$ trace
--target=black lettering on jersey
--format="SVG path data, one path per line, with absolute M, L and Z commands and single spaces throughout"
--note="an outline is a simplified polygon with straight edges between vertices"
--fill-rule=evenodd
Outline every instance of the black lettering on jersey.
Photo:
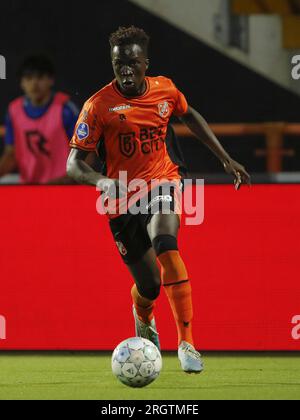
M 120 151 L 125 157 L 130 158 L 135 154 L 137 147 L 137 143 L 135 139 L 136 136 L 134 132 L 129 133 L 125 134 L 120 134 L 119 137 Z
M 141 149 L 143 154 L 148 154 L 157 152 L 161 150 L 164 146 L 165 141 L 163 137 L 163 125 L 158 127 L 142 128 L 140 131 Z
M 46 146 L 48 142 L 47 140 L 39 131 L 35 130 L 36 131 L 28 131 L 25 133 L 27 146 L 33 155 L 37 156 L 38 152 L 50 158 L 51 157 L 51 153 L 46 149 Z
M 155 145 L 156 151 L 159 151 L 163 149 L 165 144 L 165 140 L 164 138 L 160 138 L 155 141 Z
M 157 139 L 142 143 L 141 145 L 142 153 L 144 154 L 148 154 L 152 153 L 157 152 L 163 149 L 165 142 L 163 138 L 158 138 L 160 139 Z
M 143 142 L 149 140 L 149 133 L 147 128 L 142 128 L 140 131 L 140 138 L 141 142 Z
M 154 128 L 150 128 L 149 132 L 149 136 L 151 140 L 154 140 L 156 138 L 158 130 L 155 126 Z
M 141 144 L 141 149 L 143 154 L 149 154 L 153 151 L 151 145 L 152 147 L 151 142 L 145 142 Z
M 158 126 L 160 127 L 142 128 L 140 131 L 140 138 L 141 142 L 142 142 L 150 140 L 154 140 L 158 138 L 159 137 L 163 137 L 163 126 Z

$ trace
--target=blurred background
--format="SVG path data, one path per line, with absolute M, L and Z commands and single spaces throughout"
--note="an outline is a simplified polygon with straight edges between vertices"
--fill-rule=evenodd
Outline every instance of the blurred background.
M 108 36 L 120 26 L 135 25 L 143 28 L 151 35 L 150 75 L 162 75 L 172 78 L 194 107 L 205 117 L 230 155 L 245 166 L 253 178 L 253 189 L 243 188 L 237 193 L 233 187 L 233 179 L 225 174 L 221 164 L 209 150 L 193 139 L 187 129 L 173 120 L 191 178 L 204 178 L 207 185 L 205 191 L 205 222 L 200 226 L 184 226 L 181 235 L 182 253 L 192 279 L 195 299 L 195 329 L 197 344 L 203 350 L 300 350 L 300 337 L 291 334 L 295 317 L 299 313 L 300 291 L 298 277 L 299 270 L 300 202 L 300 80 L 292 80 L 292 58 L 300 54 L 300 0 L 87 0 L 79 7 L 68 1 L 11 0 L 1 3 L 0 26 L 0 55 L 6 59 L 6 79 L 0 80 L 0 187 L 0 276 L 1 280 L 0 313 L 7 321 L 7 340 L 0 339 L 0 349 L 110 350 L 133 330 L 130 289 L 133 281 L 121 259 L 105 218 L 95 212 L 95 203 L 98 197 L 94 188 L 82 186 L 70 187 L 23 187 L 5 184 L 68 184 L 65 174 L 70 139 L 78 113 L 85 100 L 113 79 Z M 175 350 L 177 338 L 166 296 L 158 309 L 163 349 Z M 118 329 L 110 328 L 113 319 L 117 319 Z
M 18 67 L 26 57 L 35 54 L 46 54 L 53 62 L 55 69 L 55 91 L 70 95 L 72 106 L 80 109 L 85 100 L 113 78 L 108 40 L 108 35 L 119 26 L 134 25 L 143 27 L 152 37 L 150 53 L 151 65 L 149 75 L 164 75 L 172 78 L 194 107 L 207 119 L 224 146 L 234 158 L 244 164 L 257 183 L 300 182 L 300 82 L 292 79 L 292 58 L 300 52 L 300 0 L 186 0 L 183 7 L 182 0 L 86 0 L 80 9 L 73 7 L 71 3 L 54 0 L 50 2 L 40 2 L 36 0 L 15 0 L 1 4 L 0 27 L 0 54 L 6 58 L 6 80 L 0 80 L 0 156 L 4 153 L 6 143 L 11 145 L 11 139 L 6 138 L 10 102 L 23 94 L 17 74 Z M 192 177 L 205 177 L 207 183 L 225 183 L 233 181 L 224 172 L 219 162 L 208 150 L 193 139 L 187 130 L 174 121 L 188 169 Z M 0 181 L 5 184 L 18 182 L 18 161 L 15 168 Z M 17 123 L 9 121 L 12 126 Z

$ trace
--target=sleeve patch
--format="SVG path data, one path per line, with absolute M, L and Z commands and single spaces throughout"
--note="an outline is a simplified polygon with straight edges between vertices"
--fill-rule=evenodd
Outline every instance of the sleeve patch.
M 80 123 L 77 129 L 76 133 L 79 140 L 82 141 L 88 138 L 90 132 L 89 125 L 85 123 Z

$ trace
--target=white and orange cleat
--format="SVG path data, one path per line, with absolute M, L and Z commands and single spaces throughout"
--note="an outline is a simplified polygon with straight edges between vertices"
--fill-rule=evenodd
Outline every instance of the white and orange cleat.
M 191 374 L 193 373 L 198 374 L 202 373 L 204 370 L 204 365 L 201 354 L 200 353 L 196 351 L 194 347 L 188 343 L 183 341 L 179 347 L 178 354 L 179 359 L 181 364 L 181 366 L 184 372 Z
M 160 344 L 159 335 L 157 331 L 155 320 L 155 319 L 152 320 L 150 324 L 146 324 L 141 321 L 138 316 L 135 308 L 133 305 L 133 313 L 135 321 L 135 324 L 136 336 L 139 337 L 147 339 L 153 343 L 157 347 L 159 351 L 161 351 Z

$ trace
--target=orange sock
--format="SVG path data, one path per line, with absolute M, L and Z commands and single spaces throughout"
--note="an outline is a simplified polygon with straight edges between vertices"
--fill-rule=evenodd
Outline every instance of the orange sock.
M 176 323 L 178 332 L 178 340 L 179 346 L 183 340 L 189 343 L 194 346 L 194 342 L 192 332 L 193 307 L 192 298 L 192 290 L 185 265 L 178 251 L 169 251 L 157 257 L 162 267 L 162 281 L 171 306 Z
M 139 293 L 137 288 L 136 285 L 134 285 L 131 292 L 134 304 L 135 309 L 140 320 L 146 324 L 150 324 L 154 316 L 153 314 L 155 306 L 155 302 L 142 297 Z

